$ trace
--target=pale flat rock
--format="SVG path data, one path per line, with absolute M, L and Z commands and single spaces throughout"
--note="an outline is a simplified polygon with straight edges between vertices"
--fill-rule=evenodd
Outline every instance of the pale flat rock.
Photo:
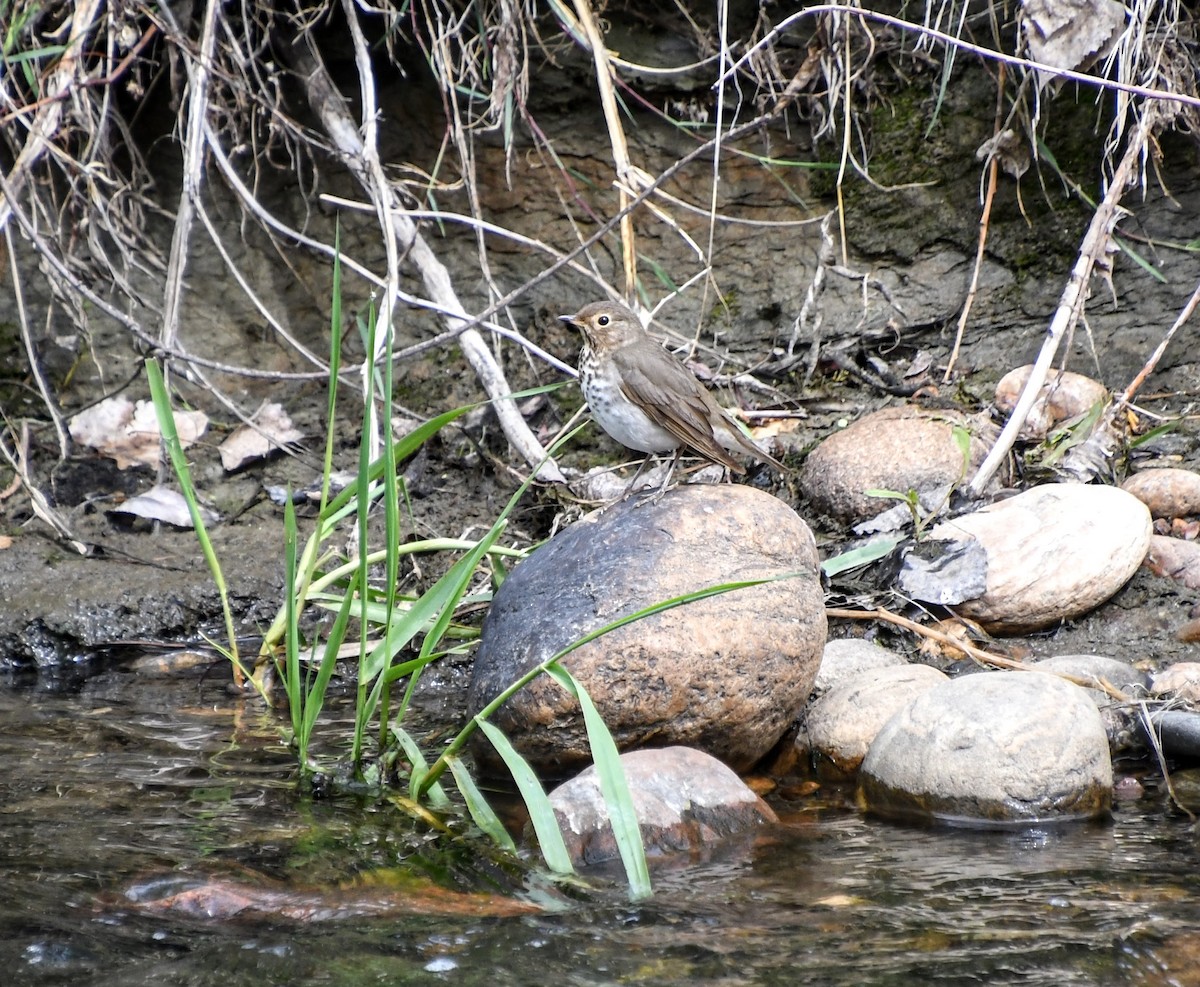
M 798 575 L 689 603 L 622 627 L 573 651 L 562 661 L 585 687 L 622 750 L 678 745 L 700 748 L 739 770 L 748 769 L 782 737 L 808 698 L 826 639 L 826 624 L 815 542 L 807 525 L 783 501 L 742 485 L 684 486 L 668 492 L 658 503 L 643 503 L 635 498 L 576 522 L 517 566 L 497 591 L 484 623 L 468 697 L 469 709 L 476 713 L 522 674 L 588 633 L 658 602 L 727 582 Z M 560 775 L 591 761 L 579 704 L 551 679 L 542 676 L 507 701 L 492 719 L 539 770 Z M 495 762 L 489 747 L 478 746 L 478 756 Z
M 723 763 L 697 750 L 680 746 L 623 753 L 621 760 L 648 855 L 702 851 L 778 819 L 772 809 Z M 590 767 L 552 791 L 549 797 L 570 855 L 576 864 L 596 864 L 618 857 L 608 812 L 594 767 Z
M 861 673 L 836 684 L 810 706 L 806 716 L 808 738 L 814 766 L 821 777 L 836 780 L 852 777 L 859 769 L 871 743 L 885 723 L 897 712 L 917 697 L 937 685 L 949 681 L 945 674 L 930 666 L 905 664 L 885 667 Z
M 974 538 L 987 552 L 986 592 L 952 608 L 960 615 L 975 620 L 992 633 L 1027 633 L 1090 611 L 1116 593 L 1140 566 L 1150 545 L 1152 523 L 1145 505 L 1128 493 L 1115 487 L 1075 484 L 1047 484 L 935 526 L 929 537 L 935 540 L 960 541 Z
M 1052 674 L 1013 671 L 969 674 L 932 688 L 908 704 L 887 722 L 871 745 L 860 772 L 859 801 L 864 809 L 893 817 L 966 825 L 1001 826 L 1064 821 L 1105 815 L 1110 809 L 1113 781 L 1108 741 L 1098 710 L 1084 690 Z
M 801 490 L 819 510 L 839 519 L 856 520 L 872 517 L 891 507 L 896 501 L 866 493 L 872 489 L 893 491 L 902 495 L 910 490 L 925 493 L 958 484 L 982 461 L 997 431 L 989 418 L 952 411 L 933 411 L 911 406 L 897 406 L 869 414 L 822 441 L 807 458 L 798 476 Z M 964 428 L 970 437 L 967 463 L 955 436 L 955 428 Z

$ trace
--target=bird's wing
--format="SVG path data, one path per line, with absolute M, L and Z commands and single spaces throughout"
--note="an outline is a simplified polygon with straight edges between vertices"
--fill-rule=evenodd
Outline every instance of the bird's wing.
M 665 361 L 656 361 L 655 369 L 664 379 L 665 383 L 657 383 L 643 372 L 627 347 L 615 352 L 612 357 L 618 368 L 624 395 L 639 405 L 652 421 L 699 454 L 738 473 L 745 473 L 744 467 L 714 439 L 714 415 L 723 416 L 724 412 L 689 370 L 664 351 Z M 657 347 L 656 343 L 647 340 L 645 345 Z

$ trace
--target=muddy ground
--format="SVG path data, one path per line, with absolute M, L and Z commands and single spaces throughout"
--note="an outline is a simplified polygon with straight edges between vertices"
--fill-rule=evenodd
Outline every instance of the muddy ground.
M 880 369 L 901 372 L 921 353 L 945 368 L 969 281 L 979 228 L 981 168 L 973 152 L 991 131 L 990 89 L 984 73 L 967 67 L 925 139 L 933 98 L 931 76 L 919 72 L 880 101 L 868 120 L 874 185 L 852 178 L 845 199 L 850 271 L 832 272 L 821 300 L 820 362 L 807 383 L 802 365 L 774 378 L 761 368 L 781 364 L 818 259 L 818 221 L 833 205 L 832 171 L 767 167 L 733 156 L 720 184 L 723 210 L 744 220 L 808 222 L 788 227 L 725 224 L 715 231 L 713 283 L 697 285 L 663 310 L 666 323 L 709 346 L 699 357 L 716 368 L 716 353 L 759 370 L 785 399 L 746 391 L 721 397 L 750 406 L 782 406 L 807 416 L 781 441 L 793 466 L 822 435 L 866 411 L 902 400 L 871 381 Z M 12 540 L 0 553 L 0 668 L 52 684 L 100 662 L 125 660 L 127 642 L 185 642 L 223 634 L 216 591 L 190 532 L 127 525 L 108 512 L 120 499 L 154 484 L 150 469 L 122 470 L 81 448 L 61 462 L 15 332 L 0 332 L 4 407 L 10 421 L 28 420 L 33 477 L 92 553 L 80 558 L 36 518 L 25 491 L 10 492 L 0 504 L 0 530 Z M 1001 179 L 980 284 L 953 382 L 930 379 L 938 394 L 972 408 L 986 405 L 997 378 L 1036 355 L 1091 210 L 1046 166 L 1019 182 Z M 1200 227 L 1200 163 L 1192 140 L 1165 134 L 1156 172 L 1126 199 L 1125 241 L 1158 272 L 1118 253 L 1110 285 L 1099 278 L 1065 363 L 1120 390 L 1132 380 L 1182 308 L 1198 280 L 1193 241 Z M 216 373 L 211 379 L 248 412 L 265 398 L 281 401 L 308 437 L 305 451 L 224 474 L 214 448 L 236 422 L 203 388 L 180 381 L 178 398 L 207 411 L 214 425 L 190 455 L 202 495 L 226 520 L 211 529 L 243 634 L 252 640 L 270 622 L 282 600 L 282 509 L 261 495 L 264 485 L 306 485 L 318 475 L 326 396 L 325 384 L 265 382 Z M 512 180 L 505 179 L 505 152 L 493 136 L 480 139 L 481 210 L 488 219 L 564 248 L 572 243 L 571 220 L 585 227 L 614 208 L 607 137 L 579 58 L 543 67 L 562 74 L 563 86 L 545 85 L 535 109 L 540 125 L 579 182 L 566 199 L 527 140 L 510 159 Z M 406 466 L 413 537 L 470 535 L 489 525 L 525 471 L 485 411 L 443 433 Z M 1091 652 L 1162 664 L 1195 651 L 1174 639 L 1196 596 L 1143 572 L 1100 611 L 1023 643 L 1033 655 Z M 184 340 L 193 352 L 236 363 L 291 371 L 305 366 L 236 289 L 226 267 L 198 236 L 191 264 Z M 319 353 L 328 348 L 329 264 L 243 228 L 226 196 L 211 197 L 239 265 L 296 337 Z M 122 330 L 95 321 L 86 336 L 65 325 L 39 330 L 38 347 L 66 416 L 117 390 L 144 399 L 139 350 Z M 1198 468 L 1197 400 L 1200 395 L 1200 329 L 1192 322 L 1179 334 L 1139 399 L 1138 427 L 1179 416 L 1182 426 L 1137 455 Z M 382 99 L 388 160 L 433 163 L 439 149 L 441 98 L 426 81 L 394 78 Z M 397 400 L 410 414 L 424 418 L 480 397 L 480 388 L 451 344 L 398 367 Z M 534 288 L 510 308 L 507 318 L 541 346 L 573 364 L 578 341 L 553 318 L 597 296 L 582 276 L 565 273 Z M 1046 137 L 1064 171 L 1095 195 L 1100 146 L 1091 94 L 1065 91 L 1054 102 Z M 672 229 L 644 212 L 638 216 L 644 290 L 654 302 L 668 294 L 656 271 L 681 284 L 697 266 L 688 246 Z M 473 234 L 449 227 L 426 229 L 469 310 L 483 307 L 488 291 Z M 505 542 L 529 546 L 583 509 L 562 489 L 536 488 L 516 511 Z M 634 105 L 629 134 L 634 159 L 654 173 L 694 146 L 690 135 Z M 328 236 L 335 213 L 290 173 L 282 170 L 264 195 L 274 209 Z M 816 143 L 796 121 L 745 139 L 743 151 L 835 162 L 837 147 Z M 505 291 L 527 280 L 547 263 L 533 251 L 489 240 L 489 277 Z M 539 436 L 550 436 L 580 403 L 570 385 L 525 408 Z M 339 467 L 353 467 L 357 453 L 359 408 L 349 376 L 337 422 Z M 343 213 L 343 244 L 361 263 L 378 264 L 383 248 L 369 221 Z M 514 388 L 559 380 L 564 376 L 506 344 L 501 353 Z M 572 469 L 624 458 L 612 442 L 591 432 L 562 457 Z M 790 480 L 769 481 L 834 551 L 844 534 L 807 510 Z M 685 171 L 670 192 L 702 206 L 708 200 L 710 168 L 702 164 Z M 438 331 L 431 315 L 407 311 L 397 327 L 401 346 Z M 615 283 L 619 255 L 611 239 L 590 255 L 599 274 Z M 357 196 L 350 179 L 331 165 L 320 174 L 320 190 Z M 44 313 L 46 300 L 26 249 L 27 303 Z M 428 585 L 443 563 L 427 560 L 406 574 L 406 589 Z M 675 220 L 702 243 L 708 235 L 704 218 L 680 209 Z M 177 184 L 169 150 L 163 153 L 162 200 L 169 207 Z M 350 279 L 348 307 L 362 309 L 368 289 Z M 441 196 L 442 207 L 464 207 L 463 193 L 451 186 Z M 345 349 L 348 366 L 362 353 L 351 327 Z M 836 635 L 887 631 L 835 623 Z M 165 248 L 170 230 L 164 222 L 149 232 Z M 810 333 L 794 341 L 804 355 L 815 340 Z M 149 300 L 138 312 L 149 324 L 155 314 Z

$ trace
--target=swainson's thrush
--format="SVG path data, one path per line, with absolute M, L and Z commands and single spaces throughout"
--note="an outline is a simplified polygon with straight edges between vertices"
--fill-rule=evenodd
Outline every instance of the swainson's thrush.
M 587 305 L 573 315 L 559 318 L 584 333 L 579 365 L 581 388 L 594 418 L 604 431 L 623 445 L 648 455 L 674 453 L 673 465 L 657 495 L 663 493 L 681 453 L 686 449 L 742 475 L 746 469 L 730 453 L 736 451 L 787 472 L 785 466 L 750 442 L 694 375 L 646 332 L 637 316 L 627 306 L 605 300 Z

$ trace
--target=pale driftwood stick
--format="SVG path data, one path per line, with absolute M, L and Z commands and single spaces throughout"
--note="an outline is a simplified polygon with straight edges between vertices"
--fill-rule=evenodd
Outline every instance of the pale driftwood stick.
M 370 193 L 371 177 L 362 164 L 363 145 L 356 126 L 346 111 L 343 99 L 314 53 L 303 45 L 296 45 L 292 50 L 310 104 L 322 122 L 333 143 L 342 153 L 344 163 Z M 546 457 L 546 452 L 530 431 L 511 397 L 511 388 L 478 331 L 470 327 L 458 332 L 459 345 L 492 402 L 504 434 L 529 465 L 537 467 Z M 447 314 L 442 317 L 452 333 L 471 320 L 454 290 L 449 273 L 418 231 L 415 223 L 402 209 L 389 185 L 392 200 L 388 217 L 407 258 L 419 272 L 430 296 Z M 552 482 L 566 482 L 554 461 L 546 461 L 539 471 L 540 478 Z
M 1041 671 L 1035 665 L 1019 661 L 984 650 L 944 632 L 918 623 L 886 609 L 856 610 L 826 607 L 826 616 L 833 619 L 876 620 L 889 623 L 964 653 L 977 662 L 1012 671 Z M 1045 672 L 1085 688 L 1097 688 L 1118 701 L 1128 703 L 1132 701 L 1130 696 L 1104 679 L 1083 678 L 1066 672 Z
M 16 252 L 16 242 L 10 226 L 4 226 L 3 231 L 4 245 L 9 258 L 13 298 L 15 303 L 20 334 L 26 351 L 30 370 L 44 405 L 53 422 L 59 442 L 60 458 L 64 460 L 70 455 L 71 443 L 67 428 L 52 388 L 46 378 L 36 351 L 29 323 Z M 52 317 L 53 309 L 51 304 L 47 309 L 47 318 Z
M 182 184 L 165 281 L 160 340 L 165 349 L 173 347 L 177 337 L 184 290 L 183 282 L 195 206 L 200 197 L 203 178 L 204 146 L 204 123 L 207 112 L 213 48 L 216 40 L 216 24 L 221 5 L 211 0 L 206 5 L 197 58 L 184 58 L 189 88 L 186 122 L 182 137 L 184 156 Z M 182 34 L 169 6 L 163 5 L 162 12 L 171 25 L 174 32 L 182 38 Z
M 1008 455 L 1047 378 L 1053 360 L 1062 339 L 1076 323 L 1086 301 L 1090 279 L 1097 260 L 1103 258 L 1111 242 L 1112 231 L 1119 218 L 1119 203 L 1144 152 L 1147 139 L 1159 115 L 1153 107 L 1146 106 L 1142 115 L 1083 239 L 1078 257 L 1063 291 L 1030 377 L 1001 434 L 969 485 L 970 494 L 978 497 Z

